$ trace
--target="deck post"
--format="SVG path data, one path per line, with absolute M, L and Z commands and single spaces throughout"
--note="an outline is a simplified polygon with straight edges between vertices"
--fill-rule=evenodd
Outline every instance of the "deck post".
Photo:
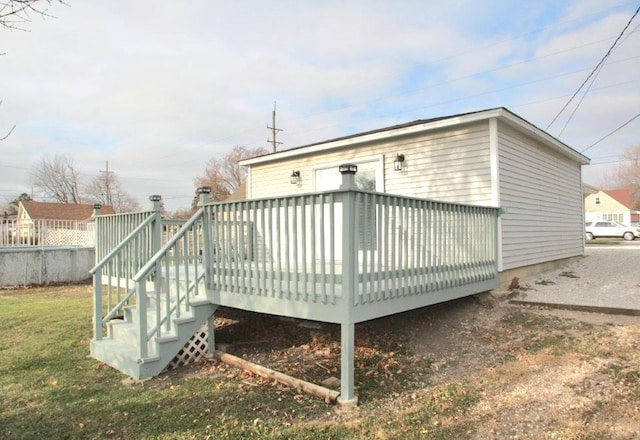
M 346 313 L 341 322 L 341 378 L 340 395 L 337 403 L 344 409 L 354 408 L 357 404 L 357 397 L 355 393 L 355 371 L 354 367 L 355 345 L 355 324 L 353 320 L 353 308 L 355 303 L 356 287 L 357 250 L 356 245 L 356 193 L 352 191 L 356 189 L 355 180 L 355 175 L 358 166 L 351 164 L 346 164 L 339 167 L 342 177 L 342 184 L 339 189 L 344 191 L 343 196 L 342 222 L 343 226 L 342 236 L 343 256 L 343 297 Z
M 152 235 L 152 251 L 151 255 L 155 254 L 162 246 L 162 231 L 161 208 L 161 195 L 152 195 L 148 197 L 151 202 L 151 210 L 156 218 L 153 224 Z
M 102 274 L 101 269 L 93 273 L 94 303 L 94 316 L 93 320 L 94 330 L 93 329 L 94 336 L 94 340 L 98 341 L 102 339 Z M 97 220 L 95 218 L 101 214 L 101 204 L 94 204 L 93 207 L 92 217 L 95 223 L 94 234 L 94 243 L 96 248 L 94 252 L 94 261 L 96 265 L 99 261 L 99 254 L 98 247 L 102 244 L 98 242 L 97 237 L 99 237 L 99 228 Z
M 208 290 L 210 285 L 211 275 L 211 266 L 212 262 L 211 251 L 212 246 L 211 237 L 211 215 L 205 213 L 202 218 L 203 238 L 203 264 L 205 272 L 205 289 Z M 214 315 L 207 320 L 207 333 L 208 337 L 207 344 L 207 352 L 212 355 L 215 351 L 215 324 Z M 211 202 L 210 199 L 211 188 L 207 186 L 198 187 L 196 191 L 198 195 L 198 206 L 202 207 Z

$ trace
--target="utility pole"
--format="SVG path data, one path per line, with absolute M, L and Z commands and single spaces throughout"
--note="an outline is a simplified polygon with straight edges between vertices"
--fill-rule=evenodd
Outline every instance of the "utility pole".
M 284 131 L 281 129 L 276 128 L 276 103 L 274 100 L 274 107 L 272 113 L 272 126 L 267 126 L 268 129 L 272 130 L 272 139 L 267 139 L 267 142 L 272 144 L 273 150 L 274 154 L 275 153 L 278 145 L 282 144 L 282 142 L 277 142 L 276 138 L 277 132 Z
M 104 171 L 100 170 L 101 173 L 105 173 L 105 180 L 106 200 L 106 204 L 110 206 L 112 206 L 112 198 L 110 186 L 110 173 L 114 173 L 113 172 L 109 170 L 109 163 L 107 159 L 106 164 L 106 171 Z

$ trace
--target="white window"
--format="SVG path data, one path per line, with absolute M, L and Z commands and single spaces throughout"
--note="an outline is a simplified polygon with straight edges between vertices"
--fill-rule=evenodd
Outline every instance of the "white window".
M 601 203 L 600 199 L 601 198 L 597 197 L 595 199 L 595 204 L 598 205 Z
M 384 192 L 384 172 L 382 156 L 360 158 L 353 160 L 347 160 L 337 163 L 325 164 L 312 168 L 313 186 L 315 191 L 322 191 L 338 189 L 342 181 L 342 176 L 338 170 L 339 165 L 346 163 L 352 163 L 358 166 L 358 170 L 355 178 L 358 189 L 371 191 Z

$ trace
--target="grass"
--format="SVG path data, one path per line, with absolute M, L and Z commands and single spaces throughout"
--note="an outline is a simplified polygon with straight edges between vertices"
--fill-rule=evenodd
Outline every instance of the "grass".
M 404 438 L 412 420 L 430 421 L 440 413 L 449 415 L 458 406 L 462 412 L 474 404 L 476 397 L 462 388 L 447 388 L 426 399 L 423 404 L 401 416 L 387 414 L 382 417 L 358 417 L 351 423 L 337 423 L 334 409 L 316 398 L 270 384 L 260 385 L 260 380 L 242 375 L 206 374 L 206 367 L 186 368 L 137 385 L 125 385 L 121 374 L 88 357 L 91 334 L 92 297 L 89 285 L 0 291 L 0 439 L 40 438 L 148 438 L 171 439 L 211 438 L 222 439 L 269 438 Z M 399 369 L 397 359 L 403 360 L 401 353 L 372 351 L 358 354 L 357 360 L 365 372 L 375 372 L 359 378 L 362 386 L 359 392 L 371 410 L 374 401 L 395 389 L 399 390 L 406 379 Z M 437 438 L 457 438 L 458 428 L 450 426 L 441 429 L 436 425 L 429 425 L 429 432 Z
M 139 384 L 131 384 L 118 372 L 88 357 L 91 334 L 92 297 L 89 285 L 0 291 L 0 439 L 62 439 L 108 438 L 117 439 L 424 439 L 460 439 L 484 432 L 491 423 L 504 423 L 503 414 L 482 413 L 492 406 L 492 399 L 500 400 L 514 386 L 494 371 L 513 371 L 510 376 L 517 378 L 523 371 L 540 372 L 552 355 L 559 362 L 573 359 L 583 363 L 598 358 L 603 366 L 597 378 L 608 377 L 619 390 L 611 395 L 618 407 L 605 400 L 601 407 L 594 406 L 592 417 L 597 421 L 608 408 L 619 408 L 609 417 L 630 415 L 640 399 L 640 372 L 636 350 L 632 344 L 621 351 L 615 329 L 599 332 L 587 326 L 515 310 L 501 318 L 493 331 L 496 354 L 455 376 L 432 368 L 432 360 L 411 353 L 411 345 L 406 335 L 380 331 L 379 323 L 365 323 L 358 329 L 360 342 L 356 348 L 356 382 L 360 405 L 356 411 L 343 414 L 316 398 L 220 364 L 203 363 L 180 369 Z M 576 435 L 565 438 L 588 438 L 601 432 L 579 427 Z M 389 317 L 385 323 L 393 329 L 406 316 Z M 562 427 L 551 427 L 549 432 L 564 432 Z M 538 361 L 542 363 L 533 369 L 529 363 Z M 479 340 L 487 332 L 478 329 Z M 600 386 L 592 392 L 600 396 Z M 603 343 L 599 334 L 608 337 Z

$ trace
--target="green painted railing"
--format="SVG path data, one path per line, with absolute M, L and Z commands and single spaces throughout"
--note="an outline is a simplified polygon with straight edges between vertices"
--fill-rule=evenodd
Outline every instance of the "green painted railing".
M 256 311 L 272 313 L 277 309 L 282 313 L 300 317 L 301 309 L 276 303 L 309 304 L 309 314 L 306 318 L 341 323 L 348 315 L 360 321 L 379 316 L 382 310 L 394 306 L 390 304 L 420 296 L 427 297 L 443 290 L 497 279 L 497 225 L 498 209 L 433 201 L 359 191 L 335 191 L 323 193 L 259 200 L 250 200 L 206 205 L 207 217 L 213 218 L 211 233 L 214 257 L 211 261 L 210 288 L 224 305 L 245 304 Z
M 146 359 L 154 341 L 171 331 L 172 322 L 188 310 L 194 299 L 246 310 L 342 324 L 341 400 L 354 399 L 353 366 L 355 323 L 441 302 L 495 288 L 498 282 L 497 261 L 497 230 L 499 209 L 427 200 L 356 190 L 352 174 L 344 176 L 341 190 L 277 198 L 208 204 L 207 194 L 201 194 L 200 210 L 174 234 L 167 234 L 166 242 L 131 275 L 133 286 L 126 286 L 126 296 L 117 302 L 118 308 L 128 300 L 136 301 L 138 327 L 138 359 Z M 126 256 L 143 246 L 145 233 L 156 244 L 162 240 L 163 223 L 158 217 L 145 220 L 105 257 L 103 265 L 94 269 L 94 286 L 99 291 L 101 274 L 110 263 L 118 267 L 118 255 Z M 105 320 L 96 321 L 95 339 L 101 337 Z M 96 317 L 102 300 L 97 294 Z M 104 317 L 113 316 L 113 307 Z
M 137 349 L 139 360 L 148 357 L 149 341 L 156 341 L 164 335 L 172 331 L 172 323 L 184 313 L 189 313 L 192 300 L 197 299 L 206 300 L 204 288 L 201 284 L 205 276 L 204 267 L 207 244 L 207 219 L 203 215 L 204 210 L 200 209 L 193 217 L 184 223 L 181 227 L 133 277 L 136 305 L 137 321 L 139 325 Z M 154 312 L 149 314 L 149 309 Z
M 108 322 L 115 317 L 121 315 L 124 307 L 131 304 L 135 292 L 133 278 L 140 269 L 154 254 L 160 246 L 160 234 L 161 220 L 159 212 L 144 213 L 149 214 L 118 243 L 106 253 L 106 244 L 101 245 L 103 256 L 90 271 L 93 277 L 94 299 L 94 340 L 102 339 L 104 331 Z M 109 233 L 122 233 L 130 228 L 121 227 L 110 231 L 101 230 L 98 222 L 98 237 L 111 237 Z M 128 226 L 134 216 L 121 216 L 124 225 Z M 111 225 L 115 224 L 114 219 L 109 219 Z

